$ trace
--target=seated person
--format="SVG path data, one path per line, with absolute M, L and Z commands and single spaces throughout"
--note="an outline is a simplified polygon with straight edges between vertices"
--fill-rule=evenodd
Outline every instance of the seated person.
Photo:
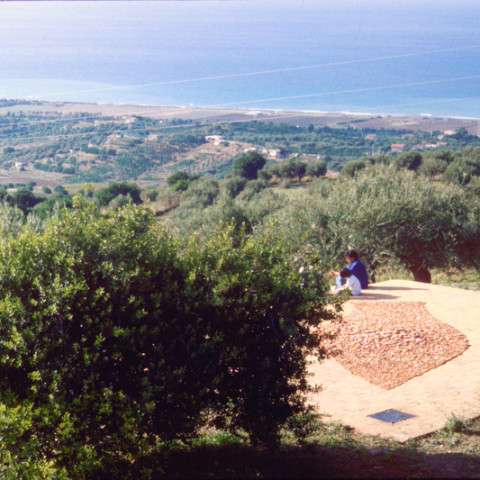
M 335 293 L 338 294 L 340 291 L 349 289 L 354 296 L 360 295 L 361 291 L 361 285 L 359 279 L 354 275 L 352 273 L 348 268 L 344 268 L 344 269 L 340 271 L 340 276 L 345 279 L 345 283 L 341 286 L 335 289 Z
M 368 288 L 368 277 L 366 269 L 364 265 L 358 258 L 356 251 L 352 250 L 348 250 L 345 255 L 347 263 L 346 268 L 350 270 L 355 277 L 360 281 L 361 286 L 362 290 Z M 331 275 L 336 275 L 336 284 L 338 288 L 345 284 L 345 279 L 341 277 L 340 272 L 336 271 L 331 271 Z

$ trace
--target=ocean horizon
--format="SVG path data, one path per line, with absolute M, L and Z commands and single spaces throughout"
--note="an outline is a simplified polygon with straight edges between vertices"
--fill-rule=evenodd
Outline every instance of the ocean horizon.
M 385 2 L 381 0 L 276 0 L 215 0 L 182 1 L 0 2 L 0 13 L 3 27 L 0 33 L 0 98 L 108 104 L 191 107 L 391 115 L 425 115 L 466 118 L 480 118 L 480 3 L 472 0 L 409 0 Z

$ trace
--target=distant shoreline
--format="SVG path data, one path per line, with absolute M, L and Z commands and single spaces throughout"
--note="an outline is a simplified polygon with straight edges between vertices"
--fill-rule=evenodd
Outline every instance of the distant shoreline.
M 73 113 L 89 113 L 95 115 L 119 117 L 136 115 L 159 119 L 170 119 L 199 120 L 217 122 L 228 121 L 228 122 L 253 120 L 280 123 L 284 123 L 304 126 L 312 124 L 318 126 L 345 124 L 358 128 L 435 131 L 455 130 L 464 126 L 471 134 L 480 136 L 480 118 L 456 116 L 446 117 L 439 117 L 428 114 L 417 116 L 398 114 L 381 114 L 366 112 L 331 112 L 311 110 L 301 110 L 238 108 L 224 108 L 185 106 L 174 106 L 95 103 L 41 101 L 2 99 L 18 102 L 17 105 L 0 107 L 0 115 L 10 111 L 53 111 L 64 114 Z
M 358 112 L 352 111 L 333 111 L 302 109 L 296 110 L 297 109 L 269 108 L 232 108 L 193 106 L 184 106 L 182 105 L 174 106 L 138 104 L 118 103 L 107 103 L 99 102 L 95 103 L 73 102 L 41 102 L 44 103 L 63 103 L 73 105 L 82 105 L 100 107 L 126 108 L 159 109 L 167 111 L 174 109 L 187 112 L 194 111 L 204 112 L 208 111 L 214 114 L 220 112 L 234 112 L 249 115 L 261 114 L 266 115 L 294 115 L 302 114 L 316 116 L 335 116 L 358 117 L 374 117 L 415 118 L 429 118 L 455 120 L 480 121 L 480 116 L 478 117 L 455 115 L 435 115 L 428 113 L 417 115 L 411 115 L 399 113 Z

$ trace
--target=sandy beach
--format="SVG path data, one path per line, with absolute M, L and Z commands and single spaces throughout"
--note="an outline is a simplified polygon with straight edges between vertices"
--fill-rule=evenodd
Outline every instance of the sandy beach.
M 58 102 L 52 103 L 44 102 L 45 108 L 65 114 L 72 113 L 90 113 L 94 115 L 116 116 L 116 117 L 136 115 L 160 119 L 187 119 L 217 122 L 247 121 L 254 120 L 278 123 L 285 123 L 303 126 L 311 124 L 317 126 L 345 124 L 358 128 L 387 129 L 422 131 L 442 131 L 455 130 L 462 127 L 466 128 L 468 132 L 474 135 L 480 135 L 480 119 L 472 118 L 421 116 L 381 115 L 365 113 L 335 113 L 307 111 L 228 109 L 191 107 L 148 106 L 116 104 L 95 104 Z

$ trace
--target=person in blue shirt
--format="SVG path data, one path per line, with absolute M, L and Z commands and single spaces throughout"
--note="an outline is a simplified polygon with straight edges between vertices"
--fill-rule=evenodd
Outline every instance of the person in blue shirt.
M 368 288 L 368 277 L 366 269 L 364 265 L 358 258 L 357 252 L 353 250 L 348 250 L 345 254 L 347 264 L 346 268 L 351 271 L 352 275 L 354 275 L 360 282 L 362 290 Z M 330 273 L 336 276 L 336 285 L 339 289 L 346 281 L 346 279 L 340 276 L 340 272 L 336 271 L 331 271 Z

